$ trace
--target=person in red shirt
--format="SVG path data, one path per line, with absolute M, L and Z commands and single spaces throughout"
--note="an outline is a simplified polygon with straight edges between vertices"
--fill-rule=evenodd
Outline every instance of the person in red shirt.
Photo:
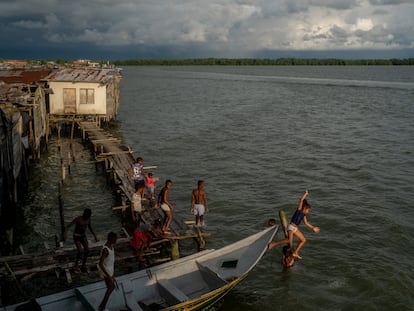
M 154 236 L 158 236 L 159 235 L 158 231 L 161 224 L 161 220 L 157 220 L 150 224 L 144 224 L 137 226 L 133 233 L 133 237 L 131 243 L 132 246 L 137 253 L 138 261 L 144 261 L 143 254 L 144 250 L 149 248 L 152 240 Z

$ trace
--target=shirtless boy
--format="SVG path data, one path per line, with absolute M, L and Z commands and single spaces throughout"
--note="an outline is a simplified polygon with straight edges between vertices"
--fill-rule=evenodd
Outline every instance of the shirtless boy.
M 169 229 L 170 225 L 172 221 L 172 212 L 174 208 L 172 204 L 169 200 L 169 191 L 172 186 L 172 181 L 170 180 L 166 180 L 165 185 L 159 193 L 157 202 L 159 207 L 164 211 L 165 215 L 164 223 L 162 227 L 162 230 L 164 234 L 169 234 L 171 233 Z
M 204 226 L 204 214 L 208 212 L 208 203 L 206 193 L 204 190 L 205 185 L 203 180 L 199 180 L 198 183 L 198 187 L 192 191 L 191 203 L 191 207 L 190 212 L 195 215 L 195 220 L 196 226 Z
M 91 223 L 91 211 L 89 208 L 85 208 L 82 216 L 79 216 L 72 220 L 72 221 L 65 229 L 63 239 L 66 240 L 67 236 L 67 232 L 71 226 L 76 225 L 73 234 L 73 239 L 77 249 L 77 255 L 75 264 L 74 268 L 77 272 L 79 270 L 78 265 L 79 260 L 83 257 L 82 261 L 81 272 L 87 272 L 86 265 L 87 258 L 89 250 L 88 245 L 88 241 L 86 237 L 86 229 L 88 228 L 91 233 L 92 233 L 94 237 L 96 242 L 98 242 L 98 239 L 92 228 Z

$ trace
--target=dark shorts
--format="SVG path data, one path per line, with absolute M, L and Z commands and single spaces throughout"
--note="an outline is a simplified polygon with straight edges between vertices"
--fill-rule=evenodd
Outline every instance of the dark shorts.
M 144 179 L 142 180 L 134 180 L 135 190 L 137 190 L 141 185 L 141 187 L 145 187 L 145 181 Z
M 86 237 L 86 235 L 79 236 L 75 235 L 74 234 L 73 239 L 75 243 L 80 242 L 81 244 L 85 244 L 86 240 L 87 242 Z

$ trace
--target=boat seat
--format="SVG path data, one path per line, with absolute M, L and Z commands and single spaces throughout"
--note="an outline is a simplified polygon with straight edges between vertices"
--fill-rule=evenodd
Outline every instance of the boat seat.
M 169 305 L 173 305 L 189 300 L 189 297 L 167 279 L 159 279 L 161 280 L 157 280 L 157 282 L 161 295 L 166 301 Z
M 228 283 L 227 282 L 217 275 L 217 273 L 211 270 L 209 267 L 205 266 L 198 262 L 196 262 L 202 277 L 204 281 L 207 285 L 209 289 L 210 290 L 214 290 L 224 286 Z
M 142 311 L 144 310 L 140 307 L 135 299 L 133 294 L 134 292 L 132 284 L 130 280 L 124 280 L 122 283 L 123 294 L 124 296 L 126 306 L 129 310 L 134 311 Z

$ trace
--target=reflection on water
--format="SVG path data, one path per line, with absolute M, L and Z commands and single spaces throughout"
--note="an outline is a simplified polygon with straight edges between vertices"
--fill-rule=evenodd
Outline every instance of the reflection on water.
M 59 209 L 59 185 L 61 178 L 61 153 L 66 167 L 66 181 L 61 187 L 65 225 L 66 225 L 74 218 L 82 214 L 84 208 L 90 208 L 92 212 L 92 222 L 95 232 L 104 240 L 108 230 L 121 229 L 121 218 L 119 213 L 111 208 L 116 205 L 116 197 L 113 193 L 111 186 L 106 183 L 105 175 L 101 166 L 96 166 L 89 146 L 84 144 L 79 137 L 73 141 L 74 155 L 71 159 L 70 174 L 68 169 L 70 144 L 70 138 L 64 136 L 61 140 L 61 151 L 59 152 L 56 137 L 52 136 L 49 142 L 48 150 L 42 154 L 41 159 L 33 164 L 30 170 L 30 181 L 28 185 L 28 190 L 21 205 L 24 219 L 19 219 L 19 225 L 15 235 L 19 242 L 20 238 L 26 252 L 33 252 L 43 247 L 43 241 L 54 244 L 56 233 L 60 238 L 61 228 Z

